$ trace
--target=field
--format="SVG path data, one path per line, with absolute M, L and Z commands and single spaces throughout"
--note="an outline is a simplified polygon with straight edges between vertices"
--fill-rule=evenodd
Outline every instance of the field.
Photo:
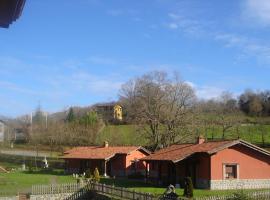
M 132 125 L 110 125 L 105 127 L 98 137 L 97 142 L 98 144 L 102 144 L 103 141 L 109 141 L 110 144 L 115 145 L 146 145 L 148 140 L 143 136 L 142 132 L 137 130 L 136 126 Z M 237 139 L 238 137 L 252 143 L 262 145 L 262 134 L 261 127 L 255 125 L 249 124 L 244 124 L 239 127 L 238 134 L 235 128 L 232 128 L 227 131 L 225 135 L 225 139 Z M 222 129 L 218 126 L 214 126 L 216 127 L 205 129 L 202 127 L 198 129 L 198 133 L 206 135 L 209 140 L 214 139 L 222 139 Z M 265 132 L 264 137 L 264 141 L 266 146 L 270 146 L 270 125 L 262 125 Z
M 0 194 L 1 196 L 8 195 L 14 195 L 18 193 L 19 192 L 29 192 L 31 191 L 31 187 L 32 185 L 41 184 L 49 184 L 64 183 L 75 182 L 75 180 L 72 176 L 68 175 L 64 175 L 63 171 L 44 172 L 40 171 L 32 172 L 23 172 L 17 171 L 15 172 L 5 173 L 1 173 L 0 176 Z
M 15 195 L 19 192 L 23 192 L 26 193 L 31 191 L 31 186 L 41 184 L 55 184 L 68 183 L 75 182 L 75 180 L 72 176 L 68 175 L 64 175 L 63 171 L 59 171 L 47 172 L 38 171 L 34 172 L 21 172 L 17 171 L 17 172 L 4 173 L 0 174 L 0 196 L 6 196 Z M 144 182 L 125 179 L 121 179 L 101 178 L 101 183 L 112 185 L 112 184 L 118 187 L 122 187 L 127 188 L 131 190 L 134 190 L 147 193 L 151 193 L 158 196 L 164 193 L 166 189 L 165 187 L 158 187 Z M 216 190 L 208 190 L 194 189 L 194 197 L 209 196 L 226 195 L 231 194 L 238 191 L 234 190 L 228 190 L 224 191 Z M 176 189 L 177 195 L 183 195 L 183 189 Z M 251 192 L 254 190 L 246 190 L 246 192 Z

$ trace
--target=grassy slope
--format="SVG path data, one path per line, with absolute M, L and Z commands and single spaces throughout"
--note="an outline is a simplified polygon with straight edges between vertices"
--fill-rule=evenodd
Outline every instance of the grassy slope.
M 110 145 L 145 145 L 146 143 L 146 139 L 137 131 L 135 126 L 133 125 L 109 125 L 108 127 L 107 125 L 99 135 L 97 139 L 97 143 L 102 144 L 104 141 L 108 141 Z
M 100 145 L 104 140 L 109 141 L 110 144 L 115 145 L 143 145 L 147 144 L 147 139 L 141 134 L 137 131 L 135 126 L 131 125 L 110 125 L 105 127 L 103 131 L 99 135 L 97 141 Z M 262 139 L 261 132 L 258 126 L 250 125 L 240 126 L 239 131 L 240 138 L 253 143 L 261 143 Z M 207 137 L 212 139 L 212 131 L 213 133 L 214 139 L 221 139 L 222 135 L 222 131 L 220 127 L 216 126 L 214 129 L 210 129 L 204 130 L 203 128 L 199 128 L 199 132 L 205 134 L 207 131 Z M 238 138 L 235 128 L 232 128 L 227 131 L 225 135 L 225 139 L 234 139 Z M 270 125 L 264 125 L 266 131 L 265 138 L 266 143 L 270 144 Z
M 56 171 L 48 173 L 40 172 L 21 172 L 17 171 L 15 172 L 5 173 L 1 173 L 0 176 L 0 196 L 9 195 L 14 195 L 18 193 L 19 192 L 30 192 L 31 190 L 31 186 L 34 185 L 40 184 L 61 183 L 67 183 L 74 182 L 75 180 L 72 176 L 64 175 L 62 171 Z

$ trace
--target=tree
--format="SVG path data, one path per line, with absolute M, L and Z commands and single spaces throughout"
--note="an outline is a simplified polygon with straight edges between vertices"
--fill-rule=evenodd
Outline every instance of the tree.
M 166 146 L 174 143 L 183 130 L 187 122 L 186 118 L 192 105 L 195 95 L 194 91 L 190 85 L 179 79 L 177 75 L 171 78 L 164 72 L 156 71 L 144 75 L 138 78 L 129 81 L 123 85 L 120 91 L 120 99 L 127 111 L 127 119 L 136 124 L 140 127 L 141 131 L 145 133 L 151 144 L 150 144 L 154 150 L 162 146 Z
M 93 177 L 95 182 L 99 182 L 100 181 L 100 177 L 98 168 L 96 167 L 94 171 L 94 176 Z
M 262 103 L 258 97 L 256 96 L 254 96 L 250 99 L 249 104 L 249 114 L 252 115 L 257 116 L 262 112 L 263 108 Z
M 191 177 L 186 177 L 185 180 L 184 192 L 183 196 L 187 197 L 188 198 L 192 198 L 193 196 L 193 185 Z
M 35 111 L 35 113 L 32 120 L 34 122 L 32 123 L 40 126 L 43 125 L 44 117 L 44 116 L 41 105 L 39 103 Z
M 75 116 L 74 111 L 72 107 L 70 107 L 67 117 L 66 116 L 66 121 L 70 123 L 75 121 L 76 117 Z

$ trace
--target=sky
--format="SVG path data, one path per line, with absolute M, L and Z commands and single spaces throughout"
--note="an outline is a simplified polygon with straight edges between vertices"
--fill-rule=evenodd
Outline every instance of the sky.
M 259 90 L 269 89 L 270 61 L 270 0 L 264 0 L 148 0 L 75 0 L 27 0 L 21 17 L 7 29 L 0 28 L 0 115 L 14 117 L 32 112 L 40 104 L 43 110 L 50 112 L 60 111 L 71 106 L 84 106 L 96 103 L 117 100 L 120 86 L 130 79 L 155 70 L 165 71 L 171 73 L 176 71 L 180 73 L 183 80 L 191 84 L 200 98 L 208 99 L 217 97 L 224 91 L 230 91 L 237 96 L 246 89 Z

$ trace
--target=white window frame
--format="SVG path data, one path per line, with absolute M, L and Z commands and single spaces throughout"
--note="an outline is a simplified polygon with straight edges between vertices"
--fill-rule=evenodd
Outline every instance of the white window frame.
M 232 165 L 236 166 L 236 178 L 232 179 L 232 180 L 237 179 L 239 179 L 240 175 L 240 167 L 238 163 L 223 163 L 223 168 L 222 166 L 223 170 L 223 180 L 231 180 L 231 179 L 226 178 L 226 166 L 228 165 Z

